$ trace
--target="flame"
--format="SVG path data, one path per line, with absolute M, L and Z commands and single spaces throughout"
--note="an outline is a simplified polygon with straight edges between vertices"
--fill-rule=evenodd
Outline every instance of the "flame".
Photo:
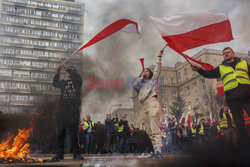
M 14 138 L 14 134 L 8 132 L 7 139 L 2 141 L 0 145 L 0 158 L 4 158 L 6 161 L 8 158 L 12 158 L 8 161 L 11 162 L 14 160 L 12 159 L 18 159 L 25 160 L 28 158 L 33 159 L 28 155 L 30 152 L 29 148 L 30 144 L 26 142 L 28 141 L 27 140 L 30 136 L 31 131 L 33 130 L 40 115 L 41 114 L 34 114 L 29 122 L 29 123 L 31 127 L 27 129 L 26 128 L 20 129 L 18 129 L 18 133 Z M 39 159 L 38 161 L 40 162 L 43 161 Z

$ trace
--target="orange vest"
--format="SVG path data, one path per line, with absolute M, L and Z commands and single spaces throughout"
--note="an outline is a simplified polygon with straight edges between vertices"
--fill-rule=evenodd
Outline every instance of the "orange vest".
M 244 117 L 245 125 L 249 126 L 250 124 L 250 118 L 246 112 L 244 108 L 243 110 L 244 114 Z

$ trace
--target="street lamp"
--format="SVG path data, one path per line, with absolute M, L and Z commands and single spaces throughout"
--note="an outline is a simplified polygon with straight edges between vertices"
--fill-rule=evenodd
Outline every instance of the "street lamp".
M 115 106 L 122 106 L 122 104 L 113 104 L 110 108 L 110 115 L 112 112 L 112 108 Z

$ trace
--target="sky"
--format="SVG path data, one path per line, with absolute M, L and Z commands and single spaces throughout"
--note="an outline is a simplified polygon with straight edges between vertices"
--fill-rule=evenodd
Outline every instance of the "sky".
M 228 15 L 232 28 L 234 40 L 229 42 L 202 46 L 185 52 L 187 55 L 191 56 L 204 48 L 222 50 L 225 46 L 230 46 L 237 52 L 248 53 L 250 50 L 250 0 L 171 0 L 84 0 L 76 0 L 76 2 L 85 4 L 84 19 L 84 41 L 88 41 L 104 28 L 108 25 L 117 20 L 123 18 L 129 19 L 137 22 L 141 25 L 142 30 L 140 35 L 130 34 L 119 32 L 104 40 L 84 50 L 84 55 L 82 71 L 85 77 L 96 77 L 105 81 L 108 78 L 121 78 L 126 80 L 127 77 L 134 77 L 138 76 L 142 69 L 139 59 L 144 57 L 145 67 L 148 67 L 155 63 L 157 55 L 160 49 L 164 47 L 165 43 L 149 18 L 149 16 L 162 17 L 170 17 L 186 11 L 195 11 L 209 9 L 216 9 Z M 86 90 L 82 98 L 83 103 L 82 108 L 83 116 L 90 114 L 95 121 L 103 121 L 109 112 L 112 105 L 121 103 L 123 108 L 133 108 L 132 98 L 131 100 L 132 93 L 131 89 L 123 89 L 121 90 Z M 173 66 L 179 61 L 183 62 L 185 60 L 169 48 L 167 48 L 164 53 L 162 62 L 163 66 Z M 83 78 L 85 86 L 87 79 Z M 113 107 L 114 111 L 118 107 Z

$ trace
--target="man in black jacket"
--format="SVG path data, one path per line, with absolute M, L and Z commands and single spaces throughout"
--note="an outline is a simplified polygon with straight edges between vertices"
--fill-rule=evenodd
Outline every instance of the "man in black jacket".
M 119 126 L 119 127 L 118 131 L 120 136 L 119 137 L 119 142 L 118 140 L 119 146 L 119 152 L 122 153 L 126 153 L 127 151 L 127 139 L 129 131 L 128 124 L 128 120 L 127 122 L 126 117 L 128 115 L 123 116 L 121 120 L 120 120 L 118 124 Z
M 109 114 L 108 113 L 105 121 L 106 131 L 106 149 L 107 153 L 112 153 L 113 151 L 113 146 L 115 143 L 115 136 L 116 132 L 115 125 L 118 121 L 118 119 L 117 114 L 115 118 L 111 119 L 111 115 Z
M 241 58 L 234 57 L 234 51 L 229 47 L 227 47 L 222 50 L 224 60 L 221 65 L 209 71 L 204 70 L 196 66 L 191 65 L 192 69 L 197 72 L 201 75 L 206 78 L 221 78 L 222 80 L 226 98 L 226 102 L 228 105 L 236 122 L 236 126 L 238 130 L 240 139 L 240 143 L 244 146 L 244 144 L 248 142 L 248 139 L 244 123 L 243 112 L 243 107 L 249 115 L 250 115 L 250 84 L 249 75 L 250 77 L 249 65 L 246 61 L 239 59 Z
M 71 138 L 73 153 L 73 159 L 77 160 L 81 160 L 84 158 L 80 156 L 80 151 L 78 137 L 78 132 L 80 117 L 81 96 L 81 92 L 82 80 L 80 76 L 76 71 L 76 68 L 73 66 L 66 67 L 65 63 L 61 63 L 57 68 L 57 70 L 53 80 L 53 84 L 56 88 L 60 88 L 61 92 L 61 96 L 59 105 L 59 109 L 56 114 L 56 123 L 57 139 L 56 152 L 56 156 L 52 158 L 52 161 L 58 161 L 64 159 L 64 142 L 66 134 L 66 131 L 68 128 L 71 134 Z M 66 68 L 66 74 L 68 78 L 68 80 L 59 80 L 62 67 Z

